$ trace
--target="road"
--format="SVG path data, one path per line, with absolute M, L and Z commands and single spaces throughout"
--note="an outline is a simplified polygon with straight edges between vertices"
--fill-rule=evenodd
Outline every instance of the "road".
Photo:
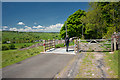
M 57 54 L 39 54 L 39 55 L 32 57 L 18 63 L 14 64 L 10 66 L 8 66 L 2 69 L 2 73 L 3 73 L 2 77 L 5 78 L 52 78 L 65 67 L 68 63 L 75 55 L 58 54 Z

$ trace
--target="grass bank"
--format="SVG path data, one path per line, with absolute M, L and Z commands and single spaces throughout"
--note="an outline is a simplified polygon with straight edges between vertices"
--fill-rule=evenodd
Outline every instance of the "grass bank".
M 12 50 L 2 51 L 2 67 L 6 67 L 6 66 L 14 64 L 21 61 L 30 57 L 35 56 L 39 54 L 41 54 L 39 53 L 43 51 L 43 47 L 42 46 L 38 46 L 40 47 L 37 47 L 25 50 L 20 50 L 22 51 L 18 50 Z
M 119 75 L 118 74 L 118 70 L 119 70 L 120 73 L 120 70 L 118 68 L 119 65 L 120 66 L 119 64 L 118 66 L 118 57 L 120 52 L 120 50 L 119 50 L 117 51 L 116 51 L 112 54 L 111 54 L 108 52 L 105 53 L 105 57 L 104 57 L 106 65 L 107 67 L 108 65 L 108 74 L 112 77 Z
M 41 42 L 35 42 L 33 43 L 16 43 L 14 44 L 16 49 L 18 49 L 31 46 L 35 44 L 39 43 Z M 2 44 L 2 46 L 7 46 L 7 47 L 11 45 L 12 44 Z

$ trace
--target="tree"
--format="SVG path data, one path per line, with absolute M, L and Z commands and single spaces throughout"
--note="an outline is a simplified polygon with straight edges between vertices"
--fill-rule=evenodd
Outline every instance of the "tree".
M 91 35 L 91 38 L 98 38 L 107 37 L 105 38 L 112 37 L 110 36 L 114 33 L 112 32 L 119 32 L 120 30 L 120 2 L 92 2 L 91 4 L 90 2 L 90 7 L 87 13 L 86 12 L 86 16 L 81 18 L 83 22 L 84 23 L 85 23 L 86 32 L 85 30 L 86 37 L 85 35 L 86 38 L 90 38 Z
M 82 35 L 82 26 L 84 29 L 83 23 L 82 25 L 81 17 L 86 15 L 86 12 L 82 10 L 79 9 L 79 10 L 74 13 L 68 17 L 66 22 L 67 24 L 67 33 L 69 36 L 70 37 L 80 37 L 81 39 Z M 66 31 L 65 24 L 64 24 L 60 31 L 60 36 L 63 38 L 67 37 L 66 36 Z

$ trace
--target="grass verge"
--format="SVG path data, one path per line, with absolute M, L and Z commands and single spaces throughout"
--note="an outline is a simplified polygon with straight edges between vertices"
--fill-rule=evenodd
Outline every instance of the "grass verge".
M 108 52 L 105 53 L 105 59 L 104 57 L 106 65 L 106 66 L 110 66 L 108 68 L 108 73 L 111 77 L 118 76 L 118 55 L 120 52 L 120 50 L 116 51 L 112 54 L 111 54 Z M 120 71 L 119 70 L 119 72 L 120 72 Z
M 36 55 L 41 54 L 39 53 L 43 51 L 43 47 L 42 46 L 38 46 L 40 47 L 37 47 L 25 50 L 20 50 L 22 51 L 18 50 L 12 50 L 2 51 L 2 68 L 7 66 L 10 65 L 14 64 L 28 58 Z

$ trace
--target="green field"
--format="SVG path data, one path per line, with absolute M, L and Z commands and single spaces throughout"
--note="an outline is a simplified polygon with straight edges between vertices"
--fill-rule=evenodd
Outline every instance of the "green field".
M 39 43 L 41 42 L 36 42 L 34 43 L 17 43 L 13 45 L 15 45 L 15 49 L 20 49 L 24 47 L 28 47 L 38 43 Z M 10 44 L 2 44 L 2 46 L 10 46 Z
M 59 33 L 51 33 L 37 32 L 22 32 L 8 31 L 2 31 L 2 43 L 6 43 L 6 41 L 10 41 L 12 43 L 27 43 L 34 42 L 36 40 L 45 40 L 52 39 L 50 40 L 55 39 L 61 39 L 59 35 Z

